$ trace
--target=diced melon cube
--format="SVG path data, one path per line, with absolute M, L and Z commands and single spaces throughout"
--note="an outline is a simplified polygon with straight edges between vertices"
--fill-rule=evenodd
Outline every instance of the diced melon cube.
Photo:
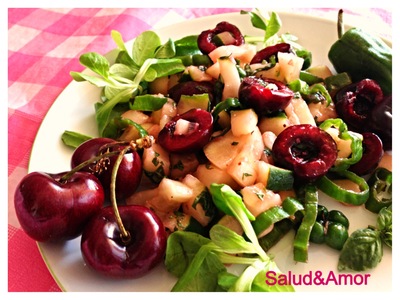
M 294 53 L 290 53 L 278 52 L 278 60 L 280 65 L 280 69 L 281 73 L 283 73 L 285 80 L 286 84 L 293 81 L 297 79 L 299 79 L 301 69 L 303 65 L 304 59 L 295 55 Z
M 324 65 L 316 65 L 318 66 L 314 66 L 307 69 L 307 72 L 323 79 L 324 79 L 333 75 L 331 71 L 328 66 Z
M 234 136 L 239 136 L 249 134 L 253 132 L 257 126 L 258 120 L 258 116 L 253 109 L 246 109 L 242 110 L 235 110 L 231 111 L 231 129 Z
M 220 67 L 220 73 L 224 86 L 222 94 L 222 100 L 229 98 L 237 98 L 238 96 L 239 87 L 241 82 L 240 77 L 238 71 L 236 67 L 236 63 L 229 58 L 224 57 L 219 59 L 218 60 Z
M 207 188 L 210 188 L 211 184 L 214 183 L 222 184 L 226 184 L 230 186 L 235 190 L 235 189 L 239 189 L 240 187 L 236 182 L 226 171 L 221 169 L 214 165 L 210 164 L 200 164 L 197 169 L 194 173 L 193 175 L 199 179 Z
M 244 203 L 246 207 L 254 216 L 258 216 L 261 213 L 275 206 L 278 206 L 282 204 L 282 201 L 280 195 L 270 190 L 268 190 L 260 183 L 258 183 L 253 185 L 244 187 L 241 191 Z
M 159 197 L 160 197 L 164 199 L 164 201 L 178 203 L 182 203 L 188 201 L 193 195 L 193 190 L 189 187 L 183 183 L 179 181 L 166 178 L 163 178 L 160 183 L 158 189 L 159 187 Z

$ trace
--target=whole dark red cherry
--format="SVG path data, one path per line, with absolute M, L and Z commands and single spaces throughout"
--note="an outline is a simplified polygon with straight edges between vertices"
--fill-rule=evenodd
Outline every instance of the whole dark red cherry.
M 232 45 L 239 46 L 245 43 L 244 37 L 238 27 L 228 22 L 225 21 L 218 23 L 214 29 L 205 30 L 199 34 L 197 41 L 198 47 L 203 54 L 208 54 L 217 48 L 220 44 L 215 41 L 214 37 L 219 34 L 225 32 L 229 33 L 231 37 L 228 43 L 221 41 L 223 45 Z
M 273 145 L 272 152 L 273 158 L 276 164 L 293 171 L 297 178 L 306 181 L 314 181 L 325 175 L 334 164 L 337 158 L 337 145 L 331 136 L 326 132 L 316 126 L 304 124 L 290 126 L 283 130 L 277 137 Z
M 279 43 L 279 44 L 268 46 L 260 50 L 255 54 L 250 63 L 251 64 L 258 63 L 262 63 L 260 62 L 264 61 L 268 62 L 271 57 L 275 56 L 276 61 L 278 61 L 277 56 L 278 52 L 290 53 L 291 48 L 290 44 L 286 43 Z
M 17 217 L 23 230 L 33 239 L 40 242 L 69 240 L 78 237 L 82 232 L 90 218 L 100 210 L 104 202 L 104 191 L 102 186 L 98 179 L 93 175 L 86 172 L 77 172 L 73 174 L 65 181 L 61 180 L 66 173 L 52 174 L 41 172 L 32 172 L 24 177 L 18 185 L 14 195 L 14 204 Z
M 142 174 L 142 163 L 140 155 L 135 151 L 129 151 L 124 156 L 119 167 L 116 180 L 116 195 L 118 202 L 122 203 L 137 190 L 141 180 Z M 107 151 L 119 151 L 126 147 L 118 144 L 117 145 L 115 140 L 106 138 L 93 138 L 83 143 L 75 149 L 71 159 L 71 167 L 73 168 L 85 161 Z M 117 155 L 109 157 L 105 162 L 105 165 L 98 171 L 94 171 L 94 164 L 90 166 L 93 173 L 98 177 L 104 188 L 107 200 L 109 197 L 112 172 L 113 167 L 117 159 Z M 109 147 L 104 148 L 105 145 L 109 145 Z M 90 171 L 88 168 L 86 171 Z
M 86 226 L 81 239 L 81 249 L 84 260 L 89 267 L 106 276 L 120 278 L 137 278 L 141 277 L 147 273 L 162 261 L 164 256 L 166 247 L 167 235 L 164 227 L 158 216 L 151 210 L 143 206 L 133 205 L 118 206 L 118 210 L 125 228 L 129 235 L 128 239 L 123 237 L 117 223 L 112 206 L 105 207 L 95 216 L 91 220 Z
M 371 114 L 375 106 L 382 102 L 383 98 L 383 93 L 378 83 L 371 79 L 364 79 L 360 81 L 341 88 L 336 94 L 334 98 L 335 106 L 338 116 L 343 119 L 351 130 L 360 131 L 362 132 L 368 130 L 371 119 Z
M 257 114 L 262 115 L 279 111 L 287 107 L 294 94 L 285 84 L 276 80 L 264 78 L 260 78 L 255 76 L 248 76 L 243 79 L 239 88 L 239 99 L 242 104 L 253 109 Z
M 72 155 L 71 160 L 71 168 L 74 168 L 83 162 L 87 161 L 99 155 L 100 148 L 107 144 L 111 144 L 117 142 L 113 139 L 109 138 L 93 138 L 84 142 L 75 149 Z M 81 171 L 92 172 L 94 171 L 94 167 L 96 162 L 83 168 Z
M 362 133 L 363 137 L 362 145 L 363 147 L 363 154 L 360 160 L 355 164 L 350 166 L 349 170 L 361 176 L 366 175 L 370 173 L 377 168 L 378 165 L 382 158 L 384 153 L 383 144 L 381 140 L 377 134 L 369 132 Z
M 209 141 L 213 131 L 213 118 L 211 113 L 202 109 L 192 109 L 171 119 L 163 128 L 159 133 L 158 138 L 158 143 L 166 150 L 173 153 L 180 153 L 195 152 L 202 149 Z

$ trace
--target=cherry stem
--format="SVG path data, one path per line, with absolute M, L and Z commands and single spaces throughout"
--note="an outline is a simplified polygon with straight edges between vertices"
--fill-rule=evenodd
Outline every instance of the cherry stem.
M 118 206 L 116 196 L 116 180 L 119 167 L 126 153 L 131 150 L 136 151 L 141 148 L 147 148 L 151 147 L 154 141 L 154 136 L 145 136 L 145 137 L 129 142 L 129 145 L 122 149 L 119 154 L 114 164 L 111 175 L 110 192 L 110 198 L 116 220 L 116 221 L 121 233 L 121 238 L 124 243 L 127 244 L 131 241 L 131 235 L 125 228 L 118 210 Z
M 116 220 L 117 223 L 121 233 L 121 237 L 123 242 L 127 244 L 128 243 L 129 243 L 131 237 L 129 232 L 127 231 L 126 230 L 124 226 L 118 210 L 118 208 L 116 196 L 116 179 L 119 167 L 126 152 L 132 149 L 130 145 L 121 150 L 114 164 L 113 169 L 111 174 L 110 195 L 112 205 Z
M 119 151 L 110 151 L 112 152 L 107 152 L 91 158 L 83 162 L 72 169 L 61 177 L 59 181 L 62 183 L 65 182 L 67 182 L 70 177 L 74 174 L 87 166 L 92 164 L 104 158 L 114 156 L 119 154 L 121 152 Z

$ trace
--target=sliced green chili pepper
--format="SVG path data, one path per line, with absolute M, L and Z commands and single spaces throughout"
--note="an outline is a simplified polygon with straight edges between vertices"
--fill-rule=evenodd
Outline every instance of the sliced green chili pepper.
M 378 82 L 385 94 L 392 94 L 392 49 L 380 38 L 366 32 L 359 28 L 351 28 L 343 34 L 343 24 L 342 17 L 343 11 L 340 9 L 338 16 L 338 26 L 339 38 L 331 47 L 328 53 L 328 57 L 338 74 L 347 71 L 354 82 L 367 78 L 373 79 Z
M 370 188 L 370 194 L 368 200 L 366 201 L 365 206 L 368 210 L 372 212 L 377 213 L 384 207 L 389 207 L 392 203 L 392 172 L 385 168 L 378 168 L 372 175 L 368 180 L 368 184 Z
M 352 165 L 358 162 L 361 158 L 363 154 L 362 136 L 351 131 L 348 130 L 346 123 L 341 119 L 337 118 L 335 119 L 328 119 L 323 122 L 319 126 L 322 130 L 326 130 L 332 127 L 338 128 L 339 133 L 338 138 L 345 140 L 351 140 L 351 146 L 352 153 L 349 157 L 345 158 L 337 158 L 335 165 L 330 169 L 333 171 L 339 171 L 348 169 Z
M 318 192 L 315 185 L 307 185 L 305 189 L 304 208 L 305 206 L 304 216 L 298 229 L 294 239 L 294 260 L 298 262 L 308 262 L 308 249 L 309 241 L 312 229 L 317 217 L 318 211 Z
M 360 189 L 360 193 L 352 190 L 347 190 L 341 187 L 328 178 L 326 175 L 321 178 L 316 183 L 317 188 L 329 196 L 335 199 L 340 202 L 344 203 L 358 206 L 364 204 L 367 200 L 369 196 L 369 188 L 368 184 L 365 179 L 348 170 L 344 170 L 336 173 L 350 180 L 358 185 Z
M 294 223 L 288 218 L 286 218 L 274 224 L 274 226 L 272 230 L 266 235 L 260 238 L 259 237 L 259 242 L 260 246 L 264 249 L 265 252 L 267 252 L 278 242 L 294 227 Z
M 227 99 L 217 104 L 214 108 L 212 112 L 213 117 L 215 123 L 218 118 L 219 113 L 225 110 L 229 110 L 234 108 L 238 108 L 241 107 L 241 104 L 237 98 L 227 98 Z
M 295 199 L 288 196 L 282 203 L 282 207 L 276 206 L 269 209 L 259 214 L 256 218 L 252 223 L 252 225 L 257 236 L 272 225 L 282 220 L 294 215 L 298 211 L 304 209 L 301 203 Z

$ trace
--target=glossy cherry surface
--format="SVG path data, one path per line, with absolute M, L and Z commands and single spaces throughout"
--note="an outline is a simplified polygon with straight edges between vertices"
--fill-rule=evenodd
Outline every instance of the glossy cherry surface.
M 200 109 L 192 109 L 183 114 L 176 116 L 163 127 L 158 136 L 158 143 L 165 149 L 170 152 L 177 153 L 194 152 L 203 148 L 208 142 L 212 134 L 213 122 L 212 114 L 207 111 Z M 190 126 L 186 134 L 177 134 L 176 131 L 177 122 L 181 119 L 190 122 Z
M 340 89 L 336 94 L 334 99 L 336 110 L 339 116 L 344 120 L 351 130 L 360 131 L 364 131 L 369 128 L 371 118 L 371 114 L 375 106 L 382 102 L 383 98 L 383 93 L 379 85 L 376 81 L 369 79 L 365 79 L 358 82 L 354 83 Z
M 114 212 L 112 207 L 105 207 L 94 217 L 86 227 L 82 235 L 81 244 L 81 249 L 84 260 L 91 268 L 106 276 L 121 278 L 139 278 L 146 274 L 163 260 L 166 247 L 167 235 L 164 226 L 156 214 L 145 206 L 129 205 L 119 206 L 118 210 L 125 228 L 130 235 L 129 240 L 124 239 L 118 226 Z
M 198 46 L 201 52 L 205 54 L 208 54 L 217 48 L 219 45 L 214 42 L 214 37 L 219 34 L 225 32 L 229 33 L 232 38 L 228 44 L 224 42 L 224 45 L 232 45 L 239 46 L 245 43 L 244 37 L 238 27 L 226 21 L 221 21 L 223 22 L 218 23 L 215 28 L 203 31 L 199 35 L 197 40 Z
M 104 193 L 102 185 L 94 175 L 84 172 L 75 172 L 66 182 L 60 182 L 60 180 L 65 173 L 55 174 L 49 174 L 41 172 L 32 172 L 24 177 L 16 188 L 14 199 L 15 211 L 21 226 L 28 235 L 35 240 L 40 242 L 69 240 L 79 236 L 90 218 L 100 210 L 104 202 Z
M 384 153 L 383 145 L 381 140 L 377 134 L 369 132 L 362 133 L 363 137 L 362 145 L 363 147 L 363 154 L 360 160 L 355 165 L 350 166 L 349 170 L 361 176 L 366 175 L 370 173 L 375 170 L 382 158 Z
M 251 64 L 257 63 L 261 63 L 264 61 L 269 62 L 270 58 L 275 55 L 275 60 L 278 61 L 277 56 L 278 52 L 281 52 L 286 53 L 290 52 L 291 48 L 290 44 L 286 43 L 279 43 L 271 46 L 268 46 L 260 50 L 255 54 L 250 63 Z
M 140 155 L 135 151 L 131 151 L 126 153 L 118 169 L 116 181 L 116 192 L 117 200 L 123 203 L 127 197 L 131 196 L 137 189 L 140 183 L 142 174 L 142 163 Z M 71 159 L 71 167 L 73 168 L 81 163 L 107 151 L 115 151 L 122 150 L 123 146 L 117 144 L 113 146 L 116 141 L 108 138 L 94 138 L 85 142 L 75 149 Z M 103 167 L 98 171 L 94 173 L 99 179 L 103 185 L 106 194 L 106 198 L 109 198 L 112 170 L 118 155 L 107 158 Z M 94 170 L 94 164 L 90 166 L 91 170 L 85 169 L 88 171 Z M 103 147 L 106 145 L 110 145 L 109 149 Z
M 239 99 L 242 104 L 248 107 L 253 108 L 256 113 L 260 115 L 264 115 L 282 110 L 287 107 L 294 94 L 286 85 L 281 82 L 271 79 L 261 78 L 254 76 L 248 76 L 243 79 L 239 88 Z
M 289 169 L 294 171 L 295 175 L 302 180 L 311 181 L 315 180 L 325 175 L 335 162 L 337 157 L 337 147 L 335 142 L 329 134 L 318 127 L 307 124 L 291 125 L 283 130 L 277 137 L 273 145 L 272 153 L 275 163 Z

